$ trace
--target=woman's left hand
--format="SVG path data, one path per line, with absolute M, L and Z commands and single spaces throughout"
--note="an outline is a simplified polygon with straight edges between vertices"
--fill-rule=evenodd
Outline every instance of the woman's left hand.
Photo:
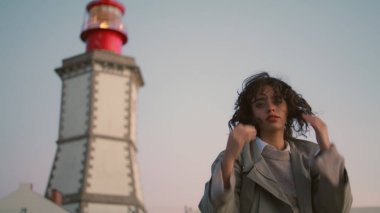
M 318 117 L 314 115 L 305 114 L 301 114 L 305 121 L 306 121 L 312 126 L 315 131 L 317 141 L 321 150 L 325 150 L 329 149 L 331 145 L 328 134 L 328 129 L 326 124 Z

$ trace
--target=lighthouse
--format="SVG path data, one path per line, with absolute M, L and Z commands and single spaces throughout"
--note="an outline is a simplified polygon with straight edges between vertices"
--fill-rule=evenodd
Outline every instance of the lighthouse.
M 45 196 L 49 198 L 59 195 L 62 199 L 62 207 L 71 212 L 80 213 L 127 212 L 142 213 L 146 212 L 144 204 L 137 159 L 137 152 L 136 123 L 138 90 L 144 83 L 140 70 L 133 58 L 121 54 L 122 46 L 127 43 L 128 37 L 122 22 L 122 18 L 125 12 L 124 6 L 115 0 L 93 0 L 86 6 L 86 17 L 84 21 L 80 37 L 86 44 L 86 49 L 85 53 L 64 59 L 61 67 L 54 69 L 62 81 L 61 106 L 60 110 L 59 133 L 57 141 L 57 148 L 46 191 Z

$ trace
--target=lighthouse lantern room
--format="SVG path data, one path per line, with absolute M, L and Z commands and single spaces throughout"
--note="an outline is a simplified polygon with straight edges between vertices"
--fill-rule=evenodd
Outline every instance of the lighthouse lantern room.
M 128 38 L 123 25 L 122 18 L 125 11 L 124 6 L 120 3 L 116 1 L 110 0 L 97 0 L 89 3 L 87 7 L 86 16 L 82 28 L 82 32 L 80 36 L 83 41 L 87 43 L 86 51 L 99 50 L 109 50 L 120 54 L 122 45 L 123 45 L 127 42 Z

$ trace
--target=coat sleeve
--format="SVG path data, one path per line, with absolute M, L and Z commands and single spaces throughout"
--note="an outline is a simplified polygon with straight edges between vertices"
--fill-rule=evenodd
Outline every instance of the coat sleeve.
M 313 212 L 320 213 L 349 213 L 353 200 L 351 192 L 350 185 L 346 169 L 345 168 L 343 157 L 337 152 L 335 145 L 332 145 L 330 149 L 324 151 L 318 154 L 311 162 L 312 189 L 313 197 Z
M 230 179 L 230 184 L 231 188 L 228 190 L 224 189 L 222 176 L 221 169 L 221 162 L 223 158 L 223 151 L 213 163 L 211 171 L 212 175 L 210 181 L 207 182 L 205 186 L 204 194 L 199 204 L 199 208 L 202 213 L 236 213 L 240 212 L 240 205 L 239 201 L 240 185 L 241 180 L 240 179 L 240 172 L 241 171 L 238 159 L 235 163 L 234 168 L 234 173 Z

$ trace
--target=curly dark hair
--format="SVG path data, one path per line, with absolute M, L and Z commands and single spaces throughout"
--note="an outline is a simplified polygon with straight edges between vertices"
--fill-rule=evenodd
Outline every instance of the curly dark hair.
M 235 103 L 235 111 L 228 124 L 231 131 L 238 123 L 255 125 L 259 137 L 260 131 L 255 123 L 251 107 L 252 99 L 266 86 L 271 86 L 273 89 L 275 94 L 281 96 L 285 101 L 287 105 L 288 111 L 287 119 L 285 124 L 284 139 L 290 139 L 294 138 L 293 134 L 293 130 L 298 134 L 295 136 L 304 135 L 309 131 L 309 125 L 302 117 L 302 113 L 309 114 L 313 114 L 312 109 L 305 99 L 294 91 L 291 86 L 279 79 L 272 77 L 266 72 L 263 72 L 258 74 L 251 76 L 244 80 L 241 93 L 238 92 L 238 98 Z

